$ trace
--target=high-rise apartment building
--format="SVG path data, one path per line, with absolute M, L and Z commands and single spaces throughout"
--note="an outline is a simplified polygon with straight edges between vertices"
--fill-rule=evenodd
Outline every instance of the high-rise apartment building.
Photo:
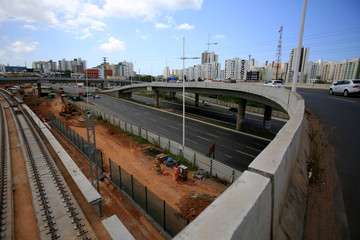
M 118 77 L 123 77 L 127 78 L 135 76 L 134 75 L 133 67 L 133 63 L 132 62 L 128 62 L 124 61 L 113 65 L 113 76 Z
M 229 59 L 225 60 L 225 79 L 245 80 L 246 80 L 248 68 L 249 64 L 248 65 L 248 60 L 236 58 L 232 58 L 234 59 Z
M 335 63 L 334 70 L 334 76 L 333 80 L 336 81 L 338 81 L 346 79 L 357 79 L 360 77 L 359 74 L 359 70 L 360 72 L 359 66 L 360 58 L 355 58 L 351 60 L 344 60 L 341 62 Z
M 299 79 L 298 81 L 302 83 L 303 82 L 305 81 L 304 77 L 306 69 L 306 63 L 308 62 L 309 52 L 309 48 L 306 48 L 302 47 L 300 53 L 300 57 L 299 68 L 296 70 L 300 73 L 299 75 Z M 290 83 L 291 81 L 292 83 L 294 72 L 295 72 L 295 68 L 296 54 L 297 48 L 293 48 L 290 53 L 288 62 L 288 66 L 286 78 L 286 82 Z

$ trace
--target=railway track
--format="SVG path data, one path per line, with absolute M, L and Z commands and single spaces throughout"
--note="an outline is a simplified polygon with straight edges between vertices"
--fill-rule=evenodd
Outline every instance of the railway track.
M 13 200 L 11 168 L 9 137 L 4 109 L 4 108 L 9 106 L 3 101 L 0 102 L 1 107 L 0 112 L 0 175 L 0 239 L 13 239 L 14 235 L 14 231 L 13 218 L 14 214 L 13 209 Z
M 14 100 L 2 92 L 1 94 L 12 108 L 15 121 L 23 147 L 23 152 L 26 159 L 26 164 L 32 195 L 32 199 L 37 221 L 39 232 L 41 239 L 94 239 L 95 235 L 91 229 L 89 224 L 77 203 L 55 163 L 39 135 L 35 130 L 25 111 L 23 111 L 22 106 L 17 104 Z

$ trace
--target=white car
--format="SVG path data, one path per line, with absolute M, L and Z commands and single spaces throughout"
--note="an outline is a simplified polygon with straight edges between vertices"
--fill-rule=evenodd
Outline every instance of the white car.
M 272 80 L 265 82 L 264 86 L 267 86 L 280 88 L 284 88 L 284 83 L 280 80 Z
M 336 83 L 330 86 L 329 90 L 329 94 L 331 95 L 336 94 L 341 94 L 346 97 L 350 95 L 351 94 L 356 95 L 354 94 L 359 94 L 360 96 L 360 79 L 350 79 L 348 80 L 343 80 Z

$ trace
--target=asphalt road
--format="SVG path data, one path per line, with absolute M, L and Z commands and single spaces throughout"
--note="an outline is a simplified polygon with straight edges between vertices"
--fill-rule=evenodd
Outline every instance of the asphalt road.
M 246 170 L 248 166 L 263 149 L 267 146 L 270 141 L 265 139 L 252 136 L 232 130 L 221 128 L 190 119 L 186 119 L 185 138 L 185 146 L 195 150 L 205 155 L 208 153 L 213 142 L 216 146 L 215 153 L 215 159 L 235 169 L 242 171 Z M 180 116 L 159 110 L 152 107 L 148 107 L 128 101 L 102 95 L 100 99 L 94 99 L 89 96 L 89 102 L 92 102 L 110 111 L 123 119 L 147 129 L 162 136 L 166 137 L 179 143 L 182 143 L 182 117 Z M 67 92 L 72 92 L 76 93 L 76 89 L 68 87 L 56 85 L 51 85 L 55 89 L 61 87 Z
M 305 100 L 306 107 L 312 111 L 320 120 L 324 124 L 329 143 L 334 149 L 335 155 L 331 156 L 334 160 L 339 179 L 349 225 L 351 239 L 360 239 L 360 193 L 358 183 L 360 183 L 360 97 L 352 97 L 346 98 L 342 96 L 333 95 L 329 95 L 327 91 L 323 90 L 302 89 L 298 88 L 297 91 Z
M 230 112 L 228 107 L 221 106 L 212 104 L 206 107 L 203 103 L 199 102 L 199 107 L 196 107 L 187 105 L 185 110 L 187 114 L 188 113 L 227 123 L 235 125 L 236 123 L 236 113 Z M 262 129 L 263 125 L 263 117 L 262 115 L 246 112 L 244 123 L 246 126 L 251 127 L 257 129 Z M 270 130 L 276 134 L 285 124 L 287 121 L 273 118 L 271 122 Z M 160 101 L 159 105 L 163 108 L 168 108 L 176 110 L 182 112 L 182 104 L 166 101 Z M 155 100 L 152 98 L 142 96 L 133 94 L 132 99 L 150 104 L 154 104 Z M 194 99 L 186 97 L 186 102 L 189 103 L 194 104 Z M 178 96 L 178 98 L 182 98 L 182 96 Z

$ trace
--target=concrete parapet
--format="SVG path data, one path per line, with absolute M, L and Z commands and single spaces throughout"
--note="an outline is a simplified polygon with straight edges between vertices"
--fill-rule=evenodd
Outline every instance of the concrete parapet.
M 275 138 L 258 156 L 249 166 L 248 170 L 258 173 L 271 179 L 273 201 L 273 235 L 276 234 L 280 220 L 280 213 L 285 202 L 291 180 L 291 175 L 299 149 L 302 131 L 302 127 L 304 118 L 304 111 L 305 109 L 304 100 L 299 100 L 293 116 L 292 117 L 279 132 Z
M 238 179 L 188 226 L 173 239 L 177 240 L 206 239 L 210 240 L 225 239 L 269 239 L 271 222 L 271 190 L 270 179 L 249 171 L 245 171 L 239 179 Z

